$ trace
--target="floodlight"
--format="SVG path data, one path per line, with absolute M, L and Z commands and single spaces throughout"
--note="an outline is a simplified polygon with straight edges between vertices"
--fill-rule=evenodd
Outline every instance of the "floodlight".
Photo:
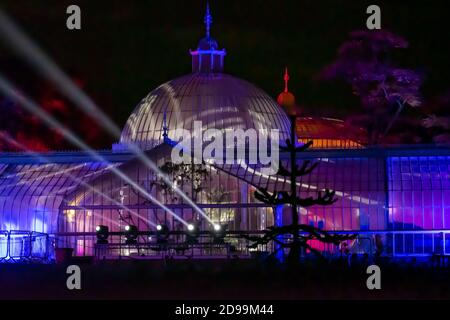
M 155 233 L 160 234 L 168 234 L 169 232 L 169 227 L 167 225 L 159 224 L 156 226 L 157 232 Z
M 223 243 L 226 235 L 227 225 L 214 224 L 213 227 L 214 230 L 213 235 L 213 239 L 214 243 Z
M 189 223 L 187 226 L 188 231 L 186 234 L 186 242 L 189 244 L 194 244 L 198 243 L 199 230 L 198 225 L 193 223 Z
M 98 225 L 95 229 L 96 230 L 97 244 L 108 244 L 109 228 L 106 226 L 102 225 Z
M 156 227 L 157 230 L 156 235 L 157 239 L 157 243 L 161 244 L 162 243 L 166 243 L 169 237 L 169 228 L 167 225 L 163 225 L 159 224 Z
M 125 239 L 126 239 L 125 243 L 128 244 L 135 244 L 137 243 L 138 233 L 138 229 L 136 226 L 132 225 L 129 225 L 125 226 Z

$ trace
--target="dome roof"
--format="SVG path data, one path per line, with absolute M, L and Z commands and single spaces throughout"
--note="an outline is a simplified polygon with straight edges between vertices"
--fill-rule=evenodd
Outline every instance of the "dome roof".
M 192 131 L 194 121 L 202 121 L 203 129 L 212 128 L 222 130 L 230 128 L 236 129 L 240 128 L 245 130 L 251 128 L 268 130 L 277 128 L 280 132 L 280 140 L 284 141 L 289 137 L 290 123 L 286 114 L 274 100 L 263 91 L 247 81 L 223 73 L 193 73 L 170 81 L 160 86 L 148 94 L 138 105 L 130 116 L 123 130 L 120 142 L 124 144 L 135 143 L 143 149 L 150 149 L 163 142 L 164 113 L 166 113 L 166 123 L 168 130 L 168 137 L 173 139 L 175 129 L 183 128 Z
M 141 149 L 148 150 L 164 142 L 163 133 L 167 133 L 169 139 L 176 140 L 176 129 L 184 129 L 194 132 L 194 121 L 202 121 L 203 130 L 210 129 L 224 130 L 229 129 L 251 129 L 262 130 L 262 134 L 268 134 L 270 129 L 279 129 L 280 141 L 284 142 L 290 135 L 290 121 L 283 109 L 268 95 L 263 91 L 247 81 L 222 73 L 224 64 L 225 49 L 218 50 L 218 44 L 210 35 L 210 30 L 212 18 L 208 4 L 205 17 L 206 35 L 199 42 L 197 50 L 190 52 L 192 59 L 192 74 L 180 77 L 163 84 L 148 94 L 139 104 L 130 116 L 121 134 L 120 144 L 125 147 L 129 144 L 137 144 Z
M 296 105 L 295 97 L 292 93 L 288 92 L 283 92 L 278 95 L 277 101 L 280 106 L 287 107 L 291 107 Z
M 298 117 L 296 120 L 296 132 L 298 139 L 303 139 L 307 140 L 314 139 L 324 139 L 347 140 L 363 145 L 367 143 L 366 138 L 368 133 L 362 128 L 352 126 L 346 123 L 342 120 L 322 117 Z

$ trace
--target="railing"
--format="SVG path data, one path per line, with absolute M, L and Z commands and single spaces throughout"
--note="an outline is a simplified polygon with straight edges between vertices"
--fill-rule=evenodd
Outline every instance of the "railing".
M 65 235 L 58 233 L 58 239 L 68 247 L 75 249 L 80 248 L 84 250 L 75 250 L 75 256 L 93 256 L 98 259 L 109 259 L 172 258 L 249 258 L 274 252 L 275 247 L 273 243 L 261 246 L 256 250 L 249 249 L 247 240 L 239 236 L 247 232 L 234 232 L 228 232 L 222 243 L 213 243 L 213 237 L 206 235 L 200 236 L 197 243 L 187 244 L 183 236 L 178 239 L 174 234 L 165 243 L 157 243 L 155 236 L 152 240 L 146 240 L 150 237 L 139 236 L 137 244 L 125 245 L 123 235 L 110 235 L 108 244 L 97 244 L 95 233 L 85 233 Z M 383 256 L 390 257 L 407 257 L 441 255 L 450 255 L 450 230 L 361 230 L 359 231 L 329 231 L 333 234 L 357 234 L 357 239 L 345 241 L 344 245 L 339 246 L 321 243 L 317 240 L 310 240 L 309 245 L 330 257 L 345 254 L 367 254 L 371 256 L 381 247 Z M 50 236 L 42 233 L 21 231 L 0 231 L 0 262 L 50 262 L 54 256 L 53 247 Z M 66 236 L 75 239 L 69 243 L 62 241 Z M 262 231 L 254 231 L 250 234 L 262 234 Z M 307 250 L 303 253 L 308 256 L 313 254 Z M 288 235 L 285 240 L 289 241 Z
M 48 234 L 30 231 L 17 231 L 0 231 L 0 263 L 49 263 L 53 254 L 53 247 L 50 242 L 50 237 Z
M 129 245 L 121 243 L 112 243 L 108 244 L 95 244 L 95 255 L 96 259 L 121 258 L 141 259 L 144 258 L 224 258 L 231 258 L 234 256 L 249 256 L 248 251 L 246 252 L 236 251 L 232 245 L 226 243 L 222 244 L 206 243 L 202 243 L 186 245 L 176 244 L 168 244 L 160 245 L 156 244 L 142 243 Z
M 135 244 L 127 244 L 121 241 L 110 242 L 106 244 L 94 244 L 94 255 L 96 259 L 139 259 L 154 258 L 158 259 L 165 258 L 222 258 L 226 259 L 235 258 L 249 258 L 257 253 L 247 247 L 248 242 L 243 239 L 231 238 L 227 237 L 220 241 L 214 241 L 212 238 L 200 237 L 197 242 L 191 243 L 184 241 L 177 241 L 177 239 L 172 238 L 159 244 L 157 241 L 139 242 Z M 268 252 L 273 250 L 272 245 L 268 245 L 260 246 L 257 251 Z
M 450 255 L 450 229 L 423 230 L 418 229 L 414 230 L 379 230 L 367 231 L 363 230 L 359 231 L 334 231 L 330 233 L 343 235 L 352 234 L 358 234 L 357 239 L 346 242 L 350 253 L 355 253 L 359 254 L 364 253 L 373 254 L 377 248 L 375 237 L 380 237 L 383 250 L 383 255 L 391 257 L 414 257 L 438 255 Z M 337 253 L 335 251 L 331 253 Z

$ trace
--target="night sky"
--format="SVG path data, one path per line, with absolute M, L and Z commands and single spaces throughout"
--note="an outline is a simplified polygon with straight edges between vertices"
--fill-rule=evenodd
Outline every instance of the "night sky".
M 210 0 L 213 18 L 212 35 L 228 53 L 225 63 L 226 72 L 254 83 L 274 97 L 283 89 L 283 68 L 288 65 L 291 75 L 290 89 L 304 108 L 304 114 L 344 117 L 353 111 L 360 109 L 359 100 L 351 94 L 350 88 L 340 82 L 319 82 L 313 78 L 335 58 L 337 49 L 351 31 L 365 28 L 367 5 L 375 3 L 382 7 L 382 27 L 407 38 L 411 47 L 395 57 L 401 65 L 423 71 L 426 77 L 423 89 L 426 100 L 445 93 L 450 87 L 450 50 L 447 1 L 390 1 L 369 3 L 362 1 L 314 0 Z M 190 72 L 190 60 L 189 49 L 195 49 L 198 41 L 204 34 L 203 16 L 205 0 L 162 1 L 110 0 L 67 1 L 59 0 L 2 0 L 1 5 L 27 32 L 65 71 L 77 74 L 86 81 L 87 91 L 121 128 L 137 103 L 150 91 L 165 81 Z M 0 44 L 0 65 L 19 85 L 39 79 L 30 68 L 20 62 L 7 48 Z M 82 31 L 71 31 L 66 28 L 66 6 L 77 3 L 82 9 Z

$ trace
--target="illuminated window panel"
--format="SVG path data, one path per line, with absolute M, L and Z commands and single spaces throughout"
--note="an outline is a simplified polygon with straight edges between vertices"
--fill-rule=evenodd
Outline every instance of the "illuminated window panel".
M 316 196 L 318 191 L 328 188 L 336 191 L 337 202 L 329 206 L 315 206 L 299 209 L 299 222 L 332 231 L 346 232 L 366 235 L 366 240 L 382 235 L 387 254 L 402 255 L 428 255 L 432 253 L 449 252 L 450 208 L 450 157 L 412 156 L 380 156 L 365 149 L 338 152 L 327 150 L 310 153 L 301 153 L 300 158 L 310 159 L 319 164 L 313 172 L 297 180 L 297 193 L 303 197 Z M 96 225 L 107 225 L 111 231 L 118 231 L 131 222 L 141 230 L 151 230 L 151 225 L 147 222 L 159 223 L 163 222 L 173 228 L 183 228 L 168 213 L 148 201 L 120 179 L 108 172 L 106 164 L 82 161 L 78 163 L 44 164 L 4 164 L 0 179 L 0 224 L 2 230 L 27 230 L 59 235 L 58 246 L 75 248 L 75 254 L 92 255 L 92 233 Z M 230 230 L 250 231 L 261 230 L 275 223 L 274 209 L 258 202 L 254 196 L 255 186 L 267 187 L 269 191 L 278 190 L 291 190 L 287 180 L 279 176 L 266 176 L 249 166 L 223 165 L 219 166 L 208 166 L 209 176 L 204 182 L 205 188 L 195 196 L 196 202 L 203 205 L 206 213 L 215 221 L 228 223 Z M 190 206 L 152 188 L 152 184 L 156 179 L 155 174 L 138 161 L 131 159 L 122 163 L 131 179 L 137 182 L 166 205 L 176 204 L 175 213 L 184 219 L 196 219 L 196 214 Z M 284 206 L 276 223 L 291 224 L 290 206 Z M 166 148 L 166 153 L 158 151 L 154 155 L 159 165 L 170 159 L 170 148 Z M 86 180 L 109 198 L 103 197 L 82 185 L 73 178 Z M 133 216 L 117 205 L 117 201 L 131 207 L 137 216 Z M 369 247 L 360 243 L 351 247 L 357 252 L 365 252 Z M 180 186 L 191 196 L 190 184 Z M 114 235 L 110 240 L 119 243 L 124 239 Z M 216 195 L 210 193 L 219 186 L 224 187 Z M 288 160 L 283 159 L 284 166 L 289 166 Z M 319 250 L 332 250 L 325 246 Z
M 450 157 L 393 157 L 388 159 L 388 178 L 390 205 L 389 211 L 390 221 L 390 226 L 393 230 L 418 231 L 425 231 L 422 233 L 418 232 L 414 234 L 400 233 L 394 237 L 394 249 L 396 254 L 416 254 L 449 253 L 450 245 L 448 234 L 445 230 L 450 228 L 450 186 L 448 182 L 450 178 Z
M 300 143 L 305 144 L 312 140 L 313 143 L 310 149 L 355 149 L 364 148 L 364 146 L 356 142 L 349 140 L 327 139 L 317 139 L 299 138 L 298 140 Z

